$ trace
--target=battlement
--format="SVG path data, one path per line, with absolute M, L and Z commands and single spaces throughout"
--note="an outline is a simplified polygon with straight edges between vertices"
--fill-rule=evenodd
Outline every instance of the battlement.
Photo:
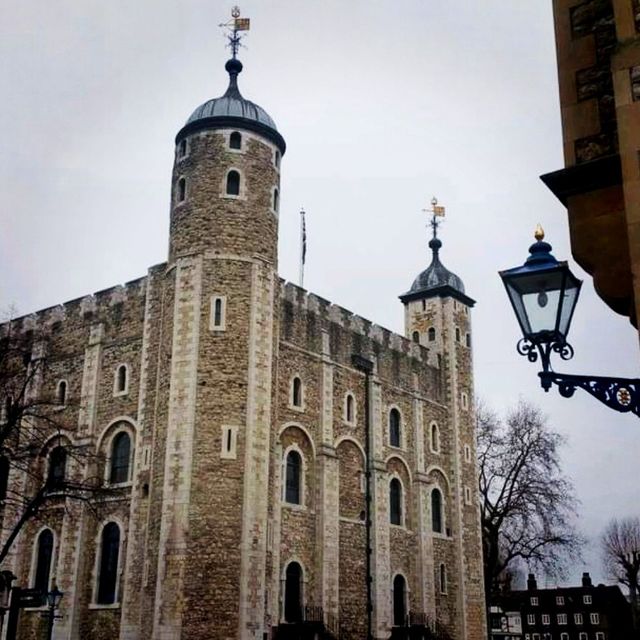
M 281 292 L 282 298 L 299 308 L 314 314 L 328 322 L 335 324 L 350 332 L 364 336 L 381 346 L 419 360 L 427 360 L 428 349 L 403 336 L 370 321 L 348 310 L 294 284 L 281 279 Z

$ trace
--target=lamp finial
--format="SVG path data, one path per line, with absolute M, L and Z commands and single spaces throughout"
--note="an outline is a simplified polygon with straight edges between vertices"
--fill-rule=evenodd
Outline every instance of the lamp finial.
M 545 235 L 544 231 L 540 223 L 538 223 L 535 230 L 534 235 L 534 236 L 537 241 L 541 241 L 544 239 Z

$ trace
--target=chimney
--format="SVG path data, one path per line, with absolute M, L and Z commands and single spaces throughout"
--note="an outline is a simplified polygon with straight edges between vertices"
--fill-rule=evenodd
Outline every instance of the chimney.
M 537 590 L 537 583 L 534 573 L 529 573 L 531 574 L 528 574 L 527 584 L 527 588 L 529 591 L 533 591 Z
M 582 576 L 582 586 L 585 587 L 592 587 L 592 583 L 589 572 L 584 572 Z

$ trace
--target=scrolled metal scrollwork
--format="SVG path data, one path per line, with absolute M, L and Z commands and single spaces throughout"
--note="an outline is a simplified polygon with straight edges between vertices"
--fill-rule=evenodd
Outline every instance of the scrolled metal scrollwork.
M 535 363 L 538 359 L 538 354 L 536 345 L 525 338 L 521 338 L 517 344 L 517 350 L 520 355 L 526 356 L 529 362 Z
M 566 360 L 570 360 L 574 355 L 574 349 L 567 341 L 558 342 L 551 343 L 551 350 L 556 353 L 560 355 L 561 359 Z

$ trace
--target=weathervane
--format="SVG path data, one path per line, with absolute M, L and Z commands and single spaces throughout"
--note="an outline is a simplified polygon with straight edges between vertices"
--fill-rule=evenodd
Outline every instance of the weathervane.
M 229 46 L 232 52 L 232 58 L 236 59 L 239 48 L 245 45 L 240 44 L 243 37 L 239 32 L 250 30 L 250 18 L 240 18 L 240 10 L 238 6 L 234 6 L 231 12 L 232 19 L 226 23 L 222 23 L 217 26 L 230 30 L 226 35 L 229 42 L 227 46 Z
M 430 203 L 431 207 L 423 209 L 422 211 L 431 214 L 431 219 L 428 225 L 432 227 L 433 234 L 433 238 L 437 238 L 437 230 L 441 222 L 436 219 L 441 218 L 445 216 L 445 207 L 441 205 L 438 205 L 438 199 L 434 196 Z

